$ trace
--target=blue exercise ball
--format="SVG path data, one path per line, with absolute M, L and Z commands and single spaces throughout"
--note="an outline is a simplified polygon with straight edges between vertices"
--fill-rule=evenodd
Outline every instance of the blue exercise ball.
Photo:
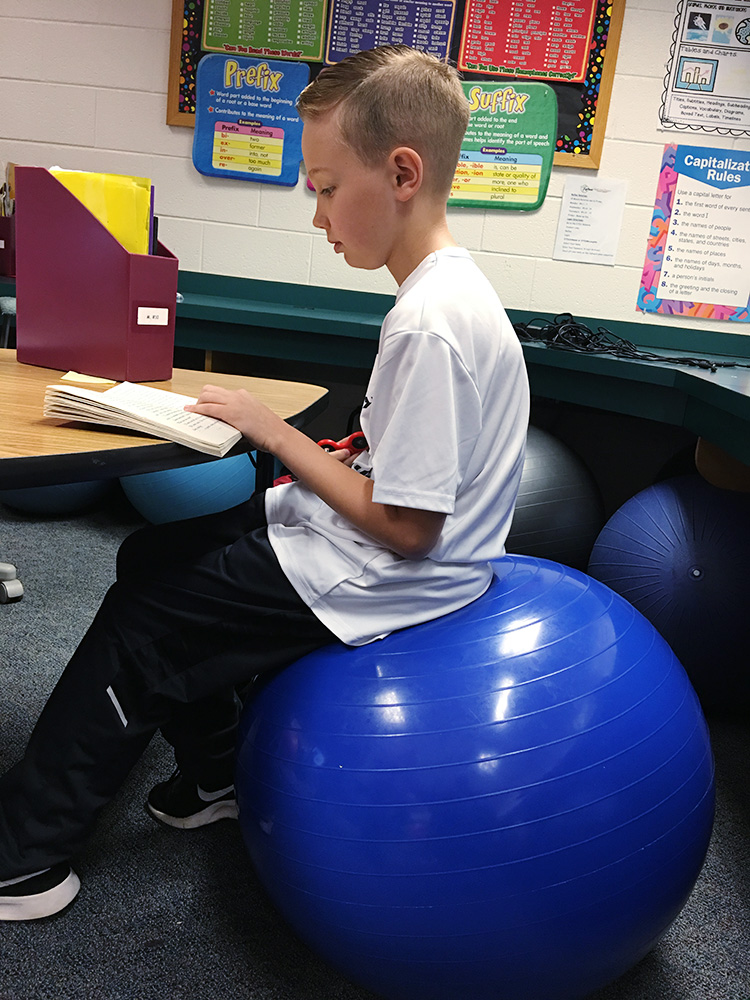
M 579 457 L 563 442 L 547 431 L 530 424 L 527 434 L 525 460 L 513 519 L 506 544 L 507 552 L 536 556 L 560 562 L 572 567 L 585 570 L 592 547 L 604 523 L 604 509 L 599 489 L 592 475 Z
M 587 571 L 631 602 L 653 624 L 672 647 L 685 668 L 707 711 L 746 711 L 750 703 L 750 671 L 748 667 L 748 569 L 750 565 L 750 495 L 718 489 L 696 474 L 663 481 L 647 488 L 626 502 L 607 522 L 593 548 Z
M 124 477 L 120 480 L 123 490 L 133 506 L 151 523 L 158 524 L 215 513 L 232 507 L 249 499 L 255 488 L 255 469 L 249 455 L 243 454 L 185 467 Z
M 78 482 L 0 491 L 0 502 L 21 512 L 53 516 L 80 512 L 103 500 L 113 488 L 113 480 Z
M 708 733 L 697 697 L 674 654 L 647 620 L 614 592 L 578 571 L 534 557 L 507 556 L 486 594 L 462 610 L 362 647 L 329 646 L 309 655 L 262 683 L 244 708 L 239 735 L 236 778 L 241 830 L 260 881 L 297 935 L 345 976 L 389 1000 L 566 1000 L 581 997 L 617 978 L 652 949 L 683 907 L 701 868 L 711 833 L 714 807 L 713 765 Z

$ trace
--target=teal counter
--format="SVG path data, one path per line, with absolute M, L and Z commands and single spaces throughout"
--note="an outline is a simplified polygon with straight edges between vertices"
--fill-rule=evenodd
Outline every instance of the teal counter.
M 176 346 L 290 360 L 370 369 L 374 358 L 382 319 L 394 302 L 393 296 L 213 275 L 180 271 L 178 288 L 184 300 L 177 305 Z
M 369 369 L 376 353 L 380 323 L 393 302 L 393 296 L 228 277 L 180 271 L 179 289 L 184 300 L 177 305 L 177 346 L 303 362 Z M 523 344 L 533 394 L 543 397 L 656 420 L 679 426 L 722 447 L 740 461 L 750 465 L 750 368 L 719 368 L 715 373 L 676 364 L 572 353 L 537 344 Z M 699 319 L 693 329 L 598 320 L 590 317 L 576 317 L 594 330 L 598 325 L 648 351 L 674 357 L 698 357 L 716 361 L 750 364 L 750 332 L 708 333 L 700 329 Z M 509 309 L 513 323 L 530 322 L 537 314 Z

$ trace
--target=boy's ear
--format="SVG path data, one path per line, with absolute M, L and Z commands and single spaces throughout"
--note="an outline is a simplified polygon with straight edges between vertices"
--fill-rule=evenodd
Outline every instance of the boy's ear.
M 393 150 L 390 157 L 394 187 L 398 200 L 406 201 L 413 197 L 421 187 L 424 177 L 424 166 L 421 157 L 413 148 L 403 146 Z

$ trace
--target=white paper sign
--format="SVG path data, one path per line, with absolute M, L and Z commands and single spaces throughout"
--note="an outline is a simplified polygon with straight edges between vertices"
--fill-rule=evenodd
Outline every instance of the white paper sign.
M 701 0 L 678 0 L 660 117 L 662 127 L 712 132 L 717 130 L 737 136 L 750 135 L 750 0 L 734 2 L 705 2 Z
M 565 185 L 553 254 L 554 259 L 610 265 L 614 265 L 619 240 L 626 195 L 627 182 L 623 180 L 583 180 L 568 178 Z

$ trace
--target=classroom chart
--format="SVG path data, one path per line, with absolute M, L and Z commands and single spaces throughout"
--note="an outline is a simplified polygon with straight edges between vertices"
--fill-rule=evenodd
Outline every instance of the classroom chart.
M 284 142 L 284 129 L 253 126 L 220 121 L 215 123 L 211 163 L 217 171 L 239 171 L 277 178 L 281 176 Z
M 404 39 L 440 57 L 457 62 L 468 0 L 379 0 L 338 0 L 334 18 L 330 0 L 309 0 L 315 4 L 326 3 L 327 15 L 322 19 L 324 39 L 322 60 L 309 60 L 311 74 L 368 45 Z M 588 50 L 588 61 L 581 81 L 571 81 L 566 64 L 558 64 L 559 78 L 549 69 L 540 69 L 539 80 L 548 80 L 559 100 L 558 132 L 555 150 L 555 162 L 570 167 L 597 167 L 601 158 L 609 101 L 625 0 L 595 0 Z M 173 0 L 173 14 L 167 118 L 169 125 L 195 126 L 195 81 L 197 68 L 206 55 L 202 48 L 205 5 L 208 0 Z M 550 40 L 550 50 L 555 50 L 556 40 L 569 51 L 576 35 L 582 36 L 584 31 L 574 32 L 563 26 Z M 221 52 L 228 52 L 239 42 L 232 54 L 242 54 L 242 44 L 238 36 L 221 40 Z M 265 46 L 264 57 L 290 58 L 288 49 Z M 468 70 L 465 79 L 492 77 L 492 66 L 477 73 Z M 577 18 L 588 0 L 570 0 Z M 497 75 L 533 79 L 527 67 L 513 74 Z M 507 6 L 520 0 L 501 0 Z M 224 15 L 227 19 L 230 8 L 226 6 Z M 271 0 L 254 0 L 268 4 Z
M 286 59 L 321 60 L 323 53 L 327 0 L 205 0 L 202 47 L 206 51 L 228 53 L 232 52 Z
M 596 9 L 596 0 L 467 0 L 457 66 L 462 71 L 510 75 L 575 82 L 584 80 L 589 59 L 592 31 Z
M 528 210 L 539 208 L 545 198 L 552 165 L 557 124 L 557 102 L 555 92 L 546 84 L 525 81 L 517 90 L 507 82 L 488 85 L 464 82 L 462 86 L 469 102 L 471 117 L 463 143 L 449 198 L 449 205 Z
M 203 59 L 198 67 L 196 124 L 193 148 L 193 164 L 203 174 L 294 186 L 299 178 L 302 124 L 296 111 L 296 100 L 309 79 L 309 69 L 306 65 L 213 54 Z
M 673 42 L 660 116 L 663 127 L 709 131 L 717 129 L 727 130 L 733 135 L 750 135 L 750 4 L 747 0 L 737 3 L 712 3 L 701 0 L 688 0 L 678 6 Z
M 441 59 L 447 59 L 450 49 L 456 12 L 456 0 L 331 0 L 329 33 L 325 61 L 331 65 L 357 52 L 388 44 L 404 44 L 430 53 Z
M 512 207 L 518 208 L 520 203 L 528 202 L 530 207 L 536 207 L 539 197 L 542 173 L 542 158 L 536 155 L 506 154 L 493 150 L 487 152 L 475 151 L 462 151 L 451 192 L 453 202 L 468 198 L 475 204 L 510 201 L 515 203 Z
M 750 323 L 750 268 L 746 265 L 750 255 L 750 152 L 734 149 L 670 145 L 665 147 L 637 308 L 647 312 L 694 315 Z

